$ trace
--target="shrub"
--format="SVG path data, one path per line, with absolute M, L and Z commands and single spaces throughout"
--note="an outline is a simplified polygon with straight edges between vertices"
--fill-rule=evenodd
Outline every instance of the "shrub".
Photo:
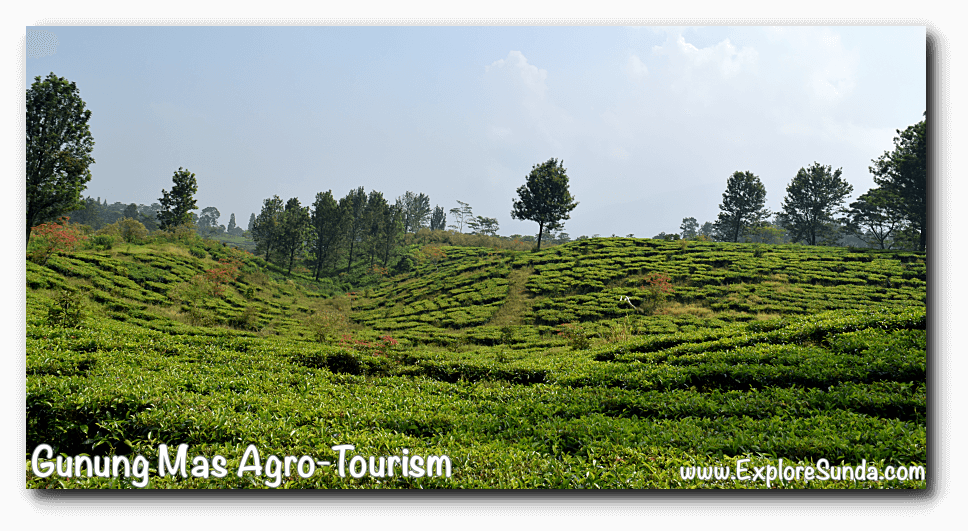
M 134 219 L 128 218 L 124 218 L 114 223 L 118 228 L 119 236 L 127 243 L 143 243 L 148 237 L 148 230 L 142 223 Z
M 667 296 L 673 292 L 671 278 L 667 275 L 661 273 L 653 272 L 648 275 L 645 279 L 645 284 L 640 289 L 644 290 L 643 302 L 639 308 L 648 313 L 652 313 L 664 302 Z
M 584 350 L 589 348 L 590 342 L 587 332 L 582 326 L 569 323 L 565 323 L 557 333 L 557 335 L 562 337 L 566 340 L 573 350 Z
M 96 250 L 110 250 L 114 245 L 116 241 L 115 235 L 107 234 L 96 234 L 91 238 L 90 243 L 91 247 Z
M 48 310 L 47 321 L 50 326 L 70 328 L 76 328 L 81 325 L 85 317 L 84 306 L 84 296 L 77 290 L 62 289 L 55 295 L 53 304 Z
M 68 225 L 69 218 L 63 216 L 58 222 L 46 223 L 32 228 L 31 233 L 33 237 L 29 241 L 36 244 L 29 256 L 31 260 L 44 266 L 51 256 L 57 252 L 63 252 L 72 251 L 79 243 L 87 238 L 82 234 L 79 226 L 73 225 Z

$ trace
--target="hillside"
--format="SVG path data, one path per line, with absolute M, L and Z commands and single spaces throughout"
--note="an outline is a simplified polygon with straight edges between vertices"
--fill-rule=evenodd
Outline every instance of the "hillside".
M 45 265 L 27 262 L 27 448 L 49 443 L 57 455 L 141 455 L 157 463 L 158 445 L 190 444 L 190 455 L 225 455 L 233 472 L 250 443 L 266 454 L 335 459 L 334 445 L 352 444 L 360 456 L 446 455 L 453 461 L 454 477 L 340 477 L 335 469 L 320 470 L 307 479 L 295 474 L 268 485 L 292 488 L 709 488 L 765 488 L 765 484 L 729 480 L 705 482 L 680 478 L 680 466 L 735 464 L 738 459 L 811 464 L 824 457 L 834 464 L 923 465 L 926 461 L 926 271 L 923 254 L 808 247 L 596 238 L 532 253 L 461 247 L 415 249 L 412 270 L 345 295 L 342 283 L 287 276 L 253 256 L 216 243 L 131 245 L 111 251 L 84 251 L 52 257 Z M 152 471 L 149 486 L 185 488 L 266 487 L 266 476 L 162 478 Z M 32 474 L 28 454 L 27 487 L 108 488 L 139 486 L 129 478 L 38 478 Z M 926 482 L 792 482 L 782 486 L 815 488 L 924 487 Z M 57 317 L 59 305 L 81 300 L 88 314 L 78 328 Z

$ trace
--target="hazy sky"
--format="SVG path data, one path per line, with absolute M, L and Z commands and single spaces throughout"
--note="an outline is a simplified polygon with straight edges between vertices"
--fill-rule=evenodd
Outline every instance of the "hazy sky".
M 381 191 L 391 202 L 407 190 L 422 192 L 447 210 L 465 200 L 477 215 L 498 218 L 501 234 L 535 234 L 538 224 L 510 219 L 511 202 L 532 166 L 553 157 L 563 160 L 578 203 L 564 229 L 573 237 L 584 234 L 653 236 L 660 232 L 678 232 L 682 217 L 693 216 L 700 222 L 715 220 L 729 174 L 749 170 L 765 182 L 768 208 L 779 210 L 787 185 L 799 169 L 815 162 L 841 169 L 854 188 L 853 199 L 875 185 L 867 166 L 891 146 L 895 132 L 919 121 L 926 108 L 926 36 L 924 27 L 704 27 L 670 28 L 597 26 L 581 27 L 28 27 L 28 43 L 40 35 L 57 47 L 28 49 L 27 84 L 51 71 L 76 83 L 91 112 L 96 162 L 85 194 L 115 202 L 153 204 L 181 166 L 196 174 L 198 207 L 217 206 L 226 225 L 232 212 L 243 227 L 265 198 L 277 195 L 311 204 L 317 192 L 331 190 L 338 199 L 357 186 Z

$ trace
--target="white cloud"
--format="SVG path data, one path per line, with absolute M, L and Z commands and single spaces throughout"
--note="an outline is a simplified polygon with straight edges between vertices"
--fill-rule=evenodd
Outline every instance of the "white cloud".
M 519 51 L 510 51 L 506 59 L 496 61 L 490 65 L 485 67 L 485 72 L 504 72 L 513 79 L 517 80 L 530 91 L 540 98 L 544 98 L 547 87 L 545 83 L 547 76 L 547 71 L 529 64 L 525 56 Z
M 673 68 L 680 72 L 717 73 L 723 79 L 730 79 L 757 62 L 758 54 L 755 49 L 747 47 L 739 49 L 726 39 L 713 46 L 700 49 L 687 42 L 680 33 L 673 43 L 671 37 L 663 45 L 653 47 L 653 55 L 668 56 Z
M 630 81 L 636 81 L 645 77 L 648 73 L 648 69 L 638 56 L 634 55 L 630 55 L 624 69 Z

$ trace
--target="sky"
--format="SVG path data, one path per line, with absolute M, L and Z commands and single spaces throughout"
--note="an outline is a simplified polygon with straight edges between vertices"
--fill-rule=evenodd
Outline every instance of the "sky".
M 357 187 L 380 191 L 392 202 L 407 191 L 428 194 L 432 203 L 450 211 L 460 200 L 470 204 L 474 214 L 498 219 L 501 235 L 537 233 L 537 223 L 511 219 L 511 203 L 533 166 L 554 158 L 563 161 L 577 205 L 563 229 L 571 236 L 677 233 L 684 217 L 715 221 L 728 177 L 737 170 L 759 175 L 767 190 L 767 207 L 778 212 L 787 186 L 799 169 L 817 162 L 842 170 L 856 197 L 873 187 L 870 162 L 892 148 L 896 131 L 920 121 L 926 108 L 926 31 L 924 26 L 642 27 L 603 26 L 421 27 L 160 27 L 27 27 L 26 84 L 51 72 L 75 82 L 92 115 L 90 125 L 95 144 L 92 178 L 84 194 L 112 202 L 155 204 L 181 166 L 197 175 L 197 207 L 216 206 L 225 225 L 233 212 L 241 227 L 273 195 L 311 205 L 317 193 L 331 190 L 338 199 Z

